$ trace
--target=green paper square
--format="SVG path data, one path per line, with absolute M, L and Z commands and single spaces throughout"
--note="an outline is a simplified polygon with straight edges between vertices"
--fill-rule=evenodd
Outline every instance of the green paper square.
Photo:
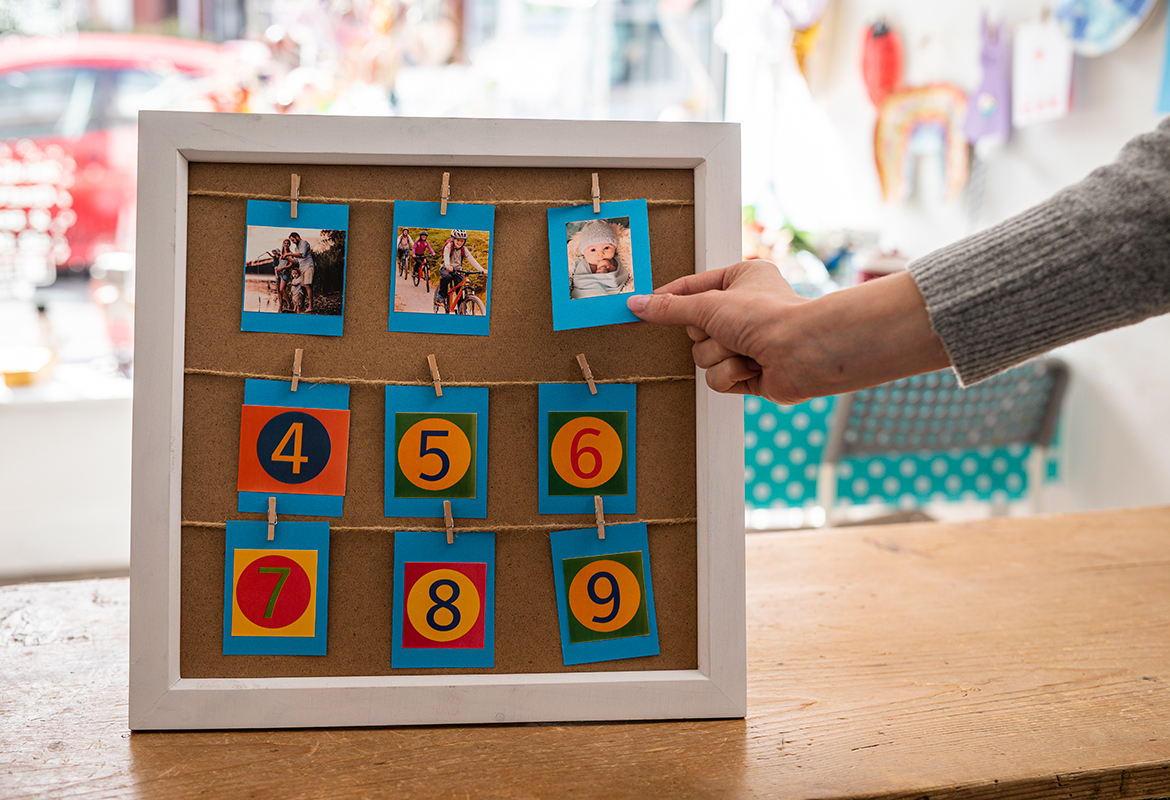
M 562 560 L 566 596 L 563 601 L 567 610 L 569 641 L 575 643 L 645 636 L 650 632 L 644 571 L 641 550 L 623 553 L 569 558 Z M 586 618 L 605 627 L 622 619 L 622 604 L 631 602 L 631 588 L 635 583 L 638 588 L 637 609 L 624 624 L 614 630 L 601 630 L 586 625 L 576 614 L 582 613 Z M 594 570 L 581 578 L 585 606 L 575 609 L 574 579 L 585 570 Z M 615 568 L 611 565 L 590 566 L 598 562 L 615 562 L 621 567 Z M 616 591 L 618 608 L 614 608 L 611 599 Z M 610 622 L 603 619 L 611 614 L 616 614 Z M 589 583 L 593 583 L 593 594 L 589 594 Z M 624 584 L 626 588 L 624 594 L 621 588 Z M 597 604 L 597 598 L 605 601 Z
M 629 494 L 628 479 L 628 452 L 627 411 L 548 411 L 548 432 L 549 452 L 544 455 L 548 460 L 548 496 L 604 496 L 625 495 Z M 619 466 L 613 476 L 602 484 L 594 487 L 572 485 L 559 475 L 553 460 L 553 444 L 559 431 L 567 424 L 582 417 L 594 417 L 609 425 L 617 434 L 622 444 L 622 453 Z M 592 457 L 588 454 L 589 440 L 585 439 L 580 451 L 582 461 L 592 468 Z
M 395 416 L 394 475 L 395 496 L 402 498 L 474 498 L 476 494 L 476 447 L 477 415 L 472 413 L 450 413 L 396 412 Z M 397 456 L 404 436 L 416 424 L 427 419 L 440 419 L 448 421 L 464 433 L 470 447 L 470 463 L 462 477 L 451 486 L 436 490 L 417 485 L 407 477 Z M 428 449 L 442 449 L 443 441 L 439 437 L 424 442 Z M 441 456 L 430 455 L 433 465 L 429 468 L 441 471 Z

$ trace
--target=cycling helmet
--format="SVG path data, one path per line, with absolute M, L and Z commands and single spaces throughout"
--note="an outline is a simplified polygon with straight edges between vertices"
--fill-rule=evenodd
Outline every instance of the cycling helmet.
M 452 238 L 459 239 L 467 240 L 467 234 L 465 230 L 453 230 L 451 233 Z

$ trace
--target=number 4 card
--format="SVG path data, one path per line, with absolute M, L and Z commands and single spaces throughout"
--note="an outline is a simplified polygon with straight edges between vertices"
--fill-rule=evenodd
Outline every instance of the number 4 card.
M 329 546 L 329 523 L 322 521 L 283 521 L 277 523 L 274 541 L 267 540 L 267 521 L 227 521 L 226 548 L 223 650 L 225 655 L 326 655 L 326 643 Z
M 605 526 L 606 539 L 599 539 L 597 529 L 554 531 L 551 535 L 552 557 L 564 664 L 571 665 L 654 655 L 660 653 L 650 568 L 646 523 Z
M 453 544 L 447 544 L 445 533 L 398 531 L 394 540 L 394 593 L 391 667 L 399 668 L 494 667 L 494 604 L 495 534 L 488 532 L 458 533 Z
M 296 392 L 291 391 L 290 382 L 248 379 L 245 383 L 244 404 L 242 409 L 238 475 L 239 511 L 267 512 L 269 497 L 276 496 L 278 514 L 342 517 L 346 480 L 349 421 L 349 387 L 340 385 L 300 383 Z
M 603 496 L 605 512 L 619 514 L 636 514 L 636 384 L 606 384 L 597 386 L 597 395 L 591 394 L 586 383 L 541 384 L 539 388 L 539 514 L 594 514 L 594 495 Z

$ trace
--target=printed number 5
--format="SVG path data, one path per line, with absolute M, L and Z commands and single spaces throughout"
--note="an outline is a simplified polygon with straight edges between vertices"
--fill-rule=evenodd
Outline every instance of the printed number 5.
M 438 472 L 434 474 L 420 473 L 421 478 L 428 481 L 438 481 L 443 479 L 448 473 L 450 469 L 450 459 L 445 451 L 437 447 L 428 447 L 428 437 L 448 437 L 448 431 L 424 430 L 420 434 L 420 459 L 428 455 L 437 455 L 441 461 L 441 466 Z

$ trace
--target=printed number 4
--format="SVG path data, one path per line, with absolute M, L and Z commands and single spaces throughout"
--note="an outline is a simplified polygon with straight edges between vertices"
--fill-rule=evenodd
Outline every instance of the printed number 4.
M 301 455 L 302 449 L 303 423 L 293 423 L 274 451 L 271 457 L 272 461 L 292 462 L 292 470 L 294 474 L 300 474 L 301 466 L 310 459 Z M 290 456 L 282 453 L 289 444 L 291 438 L 293 451 Z
M 271 620 L 277 599 L 291 571 L 290 567 L 257 567 L 260 574 L 280 574 L 271 595 L 263 618 Z
M 420 478 L 429 481 L 438 481 L 443 479 L 448 473 L 450 469 L 450 460 L 446 452 L 437 447 L 428 447 L 428 437 L 448 437 L 448 431 L 422 430 L 420 436 L 420 458 L 430 455 L 437 455 L 442 462 L 439 471 L 434 474 L 421 473 Z

